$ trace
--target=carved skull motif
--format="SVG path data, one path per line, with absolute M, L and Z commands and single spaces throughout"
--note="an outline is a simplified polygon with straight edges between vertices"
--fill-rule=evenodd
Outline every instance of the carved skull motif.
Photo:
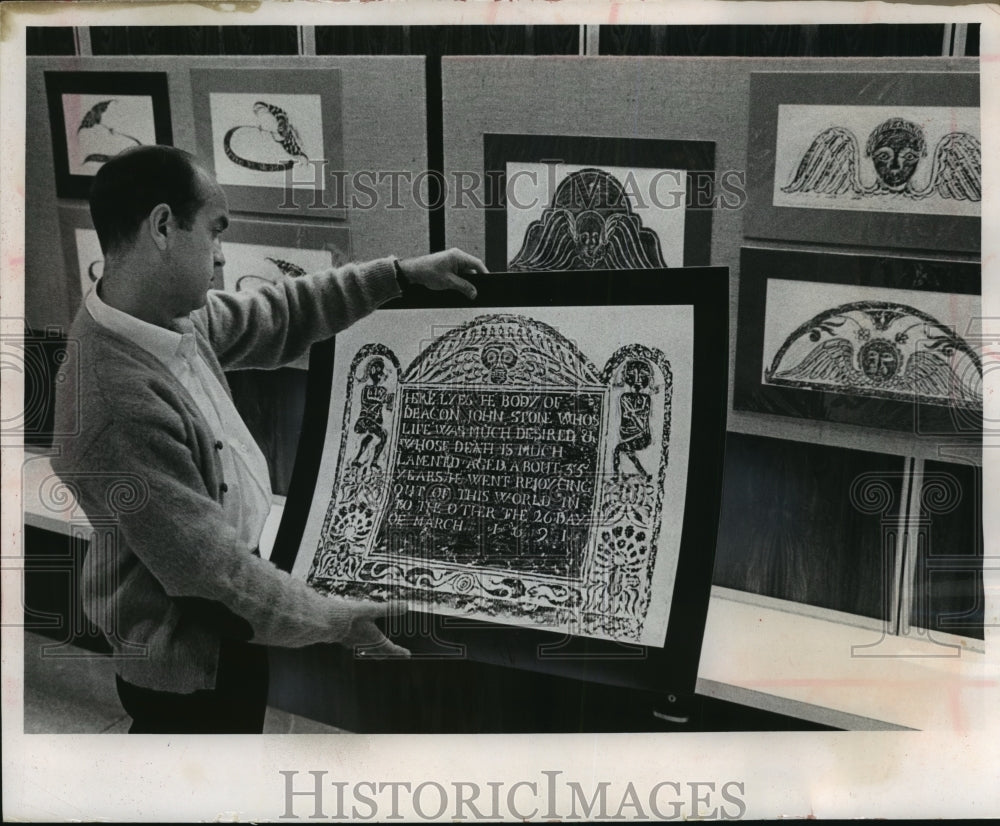
M 510 344 L 494 343 L 483 347 L 481 355 L 482 364 L 487 368 L 491 382 L 497 384 L 505 384 L 509 376 L 509 370 L 513 368 L 517 362 L 518 356 L 514 347 Z

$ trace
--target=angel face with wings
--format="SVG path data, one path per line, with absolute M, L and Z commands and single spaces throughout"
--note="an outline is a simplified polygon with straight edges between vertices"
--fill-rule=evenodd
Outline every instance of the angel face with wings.
M 915 177 L 922 160 L 928 154 L 923 130 L 916 124 L 901 118 L 890 118 L 877 126 L 868 136 L 864 156 L 870 159 L 875 173 L 875 180 L 866 184 L 862 176 L 860 147 L 854 133 L 843 127 L 835 126 L 824 130 L 816 136 L 801 159 L 791 180 L 781 190 L 786 193 L 818 193 L 832 196 L 848 194 L 858 197 L 889 194 L 921 199 L 933 195 L 944 198 L 977 202 L 981 200 L 981 147 L 979 141 L 967 132 L 951 132 L 940 139 L 934 151 L 929 178 L 924 186 L 916 185 Z
M 855 395 L 908 399 L 973 407 L 982 405 L 982 367 L 978 356 L 961 337 L 926 313 L 907 305 L 881 301 L 865 301 L 835 307 L 816 316 L 796 329 L 785 341 L 764 373 L 765 384 L 834 391 Z
M 512 271 L 540 271 L 651 268 L 665 268 L 658 237 L 655 232 L 643 226 L 640 217 L 636 215 L 621 183 L 611 173 L 595 168 L 588 168 L 571 173 L 558 186 L 551 205 L 544 210 L 540 219 L 531 222 L 525 234 L 521 248 L 511 260 L 509 266 Z

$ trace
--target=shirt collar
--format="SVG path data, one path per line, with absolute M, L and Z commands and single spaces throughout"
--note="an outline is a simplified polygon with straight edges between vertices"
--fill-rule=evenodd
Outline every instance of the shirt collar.
M 177 356 L 181 355 L 182 344 L 190 347 L 191 343 L 185 339 L 193 339 L 192 326 L 189 319 L 179 319 L 174 325 L 185 334 L 148 323 L 108 305 L 99 297 L 97 284 L 89 292 L 85 300 L 85 305 L 90 315 L 99 325 L 139 346 L 164 363 L 169 364 Z

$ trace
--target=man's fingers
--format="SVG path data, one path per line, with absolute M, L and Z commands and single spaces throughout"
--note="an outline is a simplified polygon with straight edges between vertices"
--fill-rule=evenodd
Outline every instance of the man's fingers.
M 354 649 L 355 656 L 364 659 L 383 659 L 393 657 L 406 658 L 410 656 L 409 650 L 394 643 L 378 631 L 375 626 L 370 626 L 371 635 L 368 640 L 356 643 Z
M 486 274 L 489 272 L 484 263 L 478 258 L 460 249 L 456 248 L 452 251 L 456 265 L 455 269 L 460 272 Z
M 398 601 L 381 603 L 377 602 L 358 602 L 351 603 L 351 609 L 353 616 L 357 619 L 381 619 L 401 616 L 408 612 L 408 605 L 404 602 Z
M 456 275 L 452 274 L 448 276 L 448 287 L 457 290 L 471 300 L 475 299 L 477 295 L 477 291 L 474 285 L 465 279 Z
M 374 644 L 355 646 L 355 656 L 364 659 L 410 658 L 410 651 L 404 647 L 400 646 L 385 637 L 384 641 Z

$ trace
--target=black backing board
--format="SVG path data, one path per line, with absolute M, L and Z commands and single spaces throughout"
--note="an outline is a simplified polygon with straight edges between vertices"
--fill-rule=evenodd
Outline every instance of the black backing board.
M 454 661 L 457 657 L 611 685 L 678 694 L 693 694 L 708 607 L 720 500 L 725 427 L 728 345 L 728 268 L 693 268 L 671 271 L 672 278 L 664 278 L 662 270 L 568 272 L 537 274 L 494 274 L 470 278 L 479 290 L 473 308 L 533 306 L 689 305 L 694 307 L 694 381 L 685 516 L 668 628 L 664 648 L 625 645 L 532 629 L 423 614 L 411 615 L 420 628 L 389 629 L 395 640 L 411 649 L 415 656 Z M 315 346 L 311 352 L 307 404 L 292 483 L 271 560 L 283 570 L 292 569 L 311 505 L 326 431 L 335 347 L 334 339 Z M 389 313 L 432 308 L 467 308 L 471 304 L 459 294 L 414 288 L 381 309 Z

